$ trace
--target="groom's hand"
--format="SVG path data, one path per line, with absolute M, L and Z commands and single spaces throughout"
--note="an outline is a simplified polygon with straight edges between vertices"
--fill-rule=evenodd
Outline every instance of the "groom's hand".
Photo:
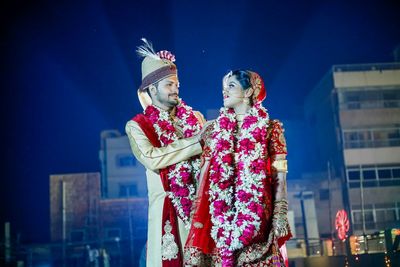
M 203 127 L 199 133 L 198 132 L 197 137 L 199 141 L 202 145 L 203 147 L 206 144 L 207 138 L 210 134 L 213 129 L 213 124 L 215 121 L 216 120 L 212 120 L 204 123 Z

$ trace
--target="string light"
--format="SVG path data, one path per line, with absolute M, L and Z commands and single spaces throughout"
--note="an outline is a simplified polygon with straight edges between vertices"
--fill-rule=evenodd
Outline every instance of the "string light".
M 388 256 L 386 250 L 385 253 L 385 257 L 384 258 L 386 267 L 391 267 L 391 262 L 389 257 Z
M 345 258 L 345 263 L 344 267 L 349 267 L 349 264 L 347 256 Z
M 355 260 L 358 261 L 359 257 L 358 259 L 358 255 L 360 251 L 360 244 L 359 240 L 357 236 L 355 236 Z

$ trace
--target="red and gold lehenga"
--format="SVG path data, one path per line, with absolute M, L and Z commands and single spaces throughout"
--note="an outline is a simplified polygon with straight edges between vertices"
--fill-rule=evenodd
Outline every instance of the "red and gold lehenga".
M 274 160 L 280 157 L 284 159 L 287 153 L 285 140 L 280 122 L 272 119 L 268 124 L 267 136 L 264 140 L 266 141 L 267 152 L 264 158 L 267 177 L 264 181 L 263 200 L 263 215 L 261 219 L 261 225 L 249 244 L 234 252 L 235 261 L 234 266 L 285 266 L 288 259 L 284 259 L 286 252 L 284 244 L 291 236 L 289 229 L 286 236 L 276 238 L 272 229 L 272 220 L 274 212 L 274 182 L 273 175 L 271 171 L 271 165 Z M 185 266 L 224 266 L 220 251 L 211 235 L 211 230 L 213 226 L 210 211 L 210 167 L 212 160 L 212 154 L 209 147 L 205 148 L 202 157 L 204 162 L 201 172 L 197 198 L 194 205 L 194 210 L 191 227 L 187 241 L 185 245 L 184 254 Z M 208 138 L 212 138 L 211 132 L 213 132 L 214 123 L 208 130 L 209 133 Z

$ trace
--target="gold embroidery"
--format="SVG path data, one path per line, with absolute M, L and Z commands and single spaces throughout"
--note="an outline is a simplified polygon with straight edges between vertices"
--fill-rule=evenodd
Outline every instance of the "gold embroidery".
M 275 171 L 282 172 L 287 172 L 287 160 L 276 160 L 272 163 L 272 167 L 277 170 Z
M 203 228 L 203 224 L 199 222 L 196 222 L 192 225 L 196 228 Z
M 177 259 L 179 250 L 178 246 L 175 241 L 174 236 L 171 232 L 172 231 L 172 227 L 169 220 L 167 220 L 164 227 L 165 234 L 162 237 L 162 259 L 164 260 L 168 260 Z

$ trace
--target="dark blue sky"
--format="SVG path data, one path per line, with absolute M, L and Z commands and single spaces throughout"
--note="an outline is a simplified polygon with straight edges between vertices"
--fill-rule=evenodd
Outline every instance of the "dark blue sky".
M 221 107 L 221 78 L 227 70 L 239 68 L 251 69 L 260 73 L 265 80 L 268 92 L 265 104 L 272 117 L 287 121 L 297 121 L 294 125 L 302 125 L 304 98 L 333 64 L 393 62 L 393 50 L 400 42 L 400 8 L 396 1 L 218 1 L 144 1 L 2 1 L 0 9 L 1 35 L 1 103 L 3 154 L 1 194 L 1 222 L 12 221 L 14 230 L 20 231 L 24 241 L 46 241 L 49 236 L 49 174 L 100 171 L 98 156 L 101 129 L 119 129 L 122 133 L 126 121 L 141 110 L 136 97 L 136 90 L 140 82 L 140 59 L 133 53 L 141 37 L 146 37 L 153 42 L 156 50 L 169 49 L 176 55 L 181 85 L 181 98 L 204 114 L 207 110 Z M 287 132 L 289 151 L 294 149 L 291 160 L 299 171 L 305 162 L 296 160 L 297 156 L 302 157 L 305 146 L 302 141 L 311 129 L 296 129 L 296 135 Z

